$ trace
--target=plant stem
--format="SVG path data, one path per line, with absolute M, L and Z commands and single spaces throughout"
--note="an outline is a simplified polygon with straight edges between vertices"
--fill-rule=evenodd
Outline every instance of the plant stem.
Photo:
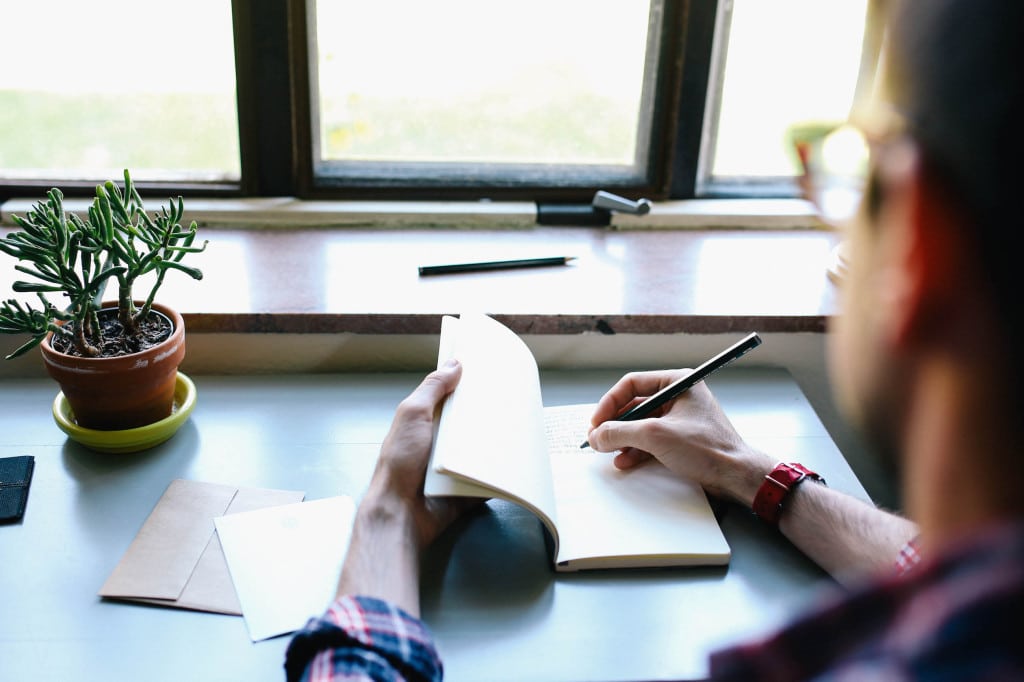
M 121 282 L 119 287 L 118 310 L 118 318 L 128 336 L 135 337 L 138 333 L 138 321 L 132 295 L 132 287 L 130 283 Z
M 73 338 L 74 344 L 80 354 L 86 357 L 96 357 L 100 355 L 100 350 L 87 341 L 84 319 L 81 324 L 77 324 L 74 337 Z

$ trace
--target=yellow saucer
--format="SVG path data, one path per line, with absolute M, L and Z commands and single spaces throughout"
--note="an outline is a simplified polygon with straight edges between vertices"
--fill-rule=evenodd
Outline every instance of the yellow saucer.
M 78 426 L 63 392 L 59 392 L 54 401 L 52 409 L 54 419 L 61 430 L 67 434 L 70 439 L 96 451 L 108 453 L 133 453 L 153 447 L 169 439 L 187 419 L 195 406 L 197 392 L 194 383 L 185 374 L 178 372 L 176 378 L 174 401 L 171 415 L 161 420 L 144 426 L 121 430 L 96 430 Z

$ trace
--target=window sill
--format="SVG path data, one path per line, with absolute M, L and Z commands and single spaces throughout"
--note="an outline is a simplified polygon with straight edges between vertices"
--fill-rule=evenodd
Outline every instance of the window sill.
M 386 231 L 365 229 L 264 231 L 226 229 L 207 232 L 210 248 L 191 262 L 205 271 L 203 282 L 169 277 L 161 298 L 184 312 L 191 328 L 195 332 L 434 334 L 439 330 L 439 315 L 467 310 L 492 313 L 520 334 L 717 333 L 743 329 L 796 332 L 821 332 L 836 307 L 835 290 L 824 270 L 837 235 L 816 231 L 620 231 L 589 228 L 532 228 L 517 230 L 406 229 Z M 577 257 L 567 266 L 428 277 L 418 276 L 419 265 L 562 255 Z
M 468 310 L 491 313 L 520 334 L 717 333 L 755 329 L 767 332 L 821 332 L 836 308 L 835 291 L 825 269 L 838 235 L 818 229 L 803 201 L 716 201 L 662 202 L 644 217 L 617 215 L 611 228 L 567 228 L 534 226 L 535 206 L 529 203 L 428 202 L 297 202 L 286 198 L 213 202 L 189 201 L 187 216 L 205 224 L 232 225 L 201 230 L 210 247 L 189 260 L 206 274 L 200 283 L 184 277 L 169 277 L 160 298 L 183 312 L 193 333 L 280 333 L 437 334 L 440 315 Z M 538 256 L 575 256 L 568 266 L 420 278 L 417 265 L 519 258 Z M 6 267 L 0 270 L 0 288 L 7 293 L 16 273 Z M 3 214 L 24 213 L 28 207 L 12 200 L 3 205 Z M 298 225 L 287 230 L 260 230 L 253 227 L 283 224 Z
M 203 281 L 169 276 L 159 298 L 184 314 L 188 332 L 188 372 L 241 373 L 421 369 L 433 365 L 441 315 L 472 311 L 489 313 L 526 339 L 542 367 L 660 365 L 696 362 L 719 349 L 725 340 L 716 338 L 755 331 L 788 339 L 759 354 L 761 361 L 787 366 L 820 355 L 820 335 L 837 308 L 836 289 L 825 270 L 839 236 L 819 230 L 629 230 L 536 227 L 518 229 L 322 229 L 262 230 L 227 228 L 203 230 L 210 246 L 189 261 L 204 271 Z M 576 256 L 567 266 L 419 278 L 418 265 L 542 256 Z M 0 366 L 1 376 L 35 375 L 42 371 L 37 353 Z M 0 269 L 0 291 L 8 292 L 17 272 L 6 265 Z M 15 349 L 23 340 L 0 336 L 0 357 Z
M 537 221 L 537 207 L 533 202 L 443 201 L 304 201 L 289 197 L 235 199 L 191 199 L 187 201 L 187 217 L 205 227 L 280 228 L 365 227 L 402 229 L 409 228 L 505 229 L 533 228 Z M 648 215 L 636 216 L 617 213 L 612 215 L 611 229 L 632 230 L 733 228 L 738 229 L 792 229 L 819 228 L 820 224 L 806 201 L 790 199 L 699 199 L 695 200 L 656 202 Z M 10 215 L 25 215 L 39 199 L 12 199 L 0 205 L 0 224 L 11 226 Z M 91 201 L 79 198 L 67 198 L 64 203 L 67 210 L 84 215 Z

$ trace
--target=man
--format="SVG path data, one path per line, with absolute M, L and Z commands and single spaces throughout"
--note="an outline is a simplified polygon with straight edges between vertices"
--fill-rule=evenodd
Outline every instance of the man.
M 748 506 L 849 587 L 846 592 L 768 639 L 715 654 L 709 663 L 713 679 L 1024 679 L 1024 397 L 1024 356 L 1013 347 L 1021 331 L 1022 305 L 1013 293 L 1021 240 L 1015 208 L 1024 176 L 1024 4 L 1016 0 L 906 0 L 892 10 L 886 66 L 888 107 L 878 107 L 867 134 L 872 143 L 871 171 L 861 211 L 850 227 L 851 263 L 843 288 L 844 309 L 830 338 L 830 364 L 839 405 L 899 471 L 908 521 L 828 489 L 799 467 L 778 466 L 769 455 L 752 449 L 736 433 L 706 387 L 699 384 L 657 417 L 628 423 L 612 419 L 636 398 L 649 395 L 679 375 L 676 371 L 626 375 L 600 400 L 588 440 L 598 450 L 617 453 L 614 463 L 625 469 L 653 456 L 666 466 L 666 474 L 693 477 L 711 494 Z M 389 679 L 438 679 L 441 669 L 428 633 L 418 621 L 418 553 L 461 511 L 453 502 L 426 498 L 421 493 L 435 407 L 458 382 L 460 367 L 453 363 L 431 374 L 399 408 L 369 489 L 361 505 L 335 603 L 292 641 L 286 666 L 293 678 L 330 679 L 330 674 Z

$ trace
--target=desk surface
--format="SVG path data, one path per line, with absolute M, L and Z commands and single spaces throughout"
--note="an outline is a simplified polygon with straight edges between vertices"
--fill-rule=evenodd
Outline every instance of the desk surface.
M 95 594 L 170 481 L 181 478 L 230 484 L 305 490 L 307 500 L 339 494 L 362 495 L 395 406 L 419 380 L 419 374 L 193 377 L 200 391 L 197 408 L 182 430 L 167 444 L 137 455 L 100 455 L 66 441 L 49 416 L 56 385 L 46 380 L 5 380 L 0 388 L 0 456 L 34 454 L 37 464 L 24 522 L 0 528 L 0 583 L 4 590 L 0 625 L 0 680 L 280 680 L 287 637 L 251 644 L 242 618 L 103 601 Z M 725 506 L 719 518 L 734 555 L 728 568 L 624 570 L 558 575 L 550 570 L 538 521 L 514 505 L 492 501 L 484 512 L 459 523 L 426 554 L 423 575 L 423 615 L 438 638 L 448 680 L 597 680 L 698 678 L 706 674 L 707 654 L 714 649 L 768 629 L 792 615 L 822 587 L 823 573 L 740 508 Z M 793 380 L 784 371 L 731 368 L 708 381 L 743 437 L 783 459 L 800 460 L 823 474 L 832 486 L 868 498 Z M 542 373 L 545 402 L 549 405 L 594 401 L 618 375 L 615 371 Z

